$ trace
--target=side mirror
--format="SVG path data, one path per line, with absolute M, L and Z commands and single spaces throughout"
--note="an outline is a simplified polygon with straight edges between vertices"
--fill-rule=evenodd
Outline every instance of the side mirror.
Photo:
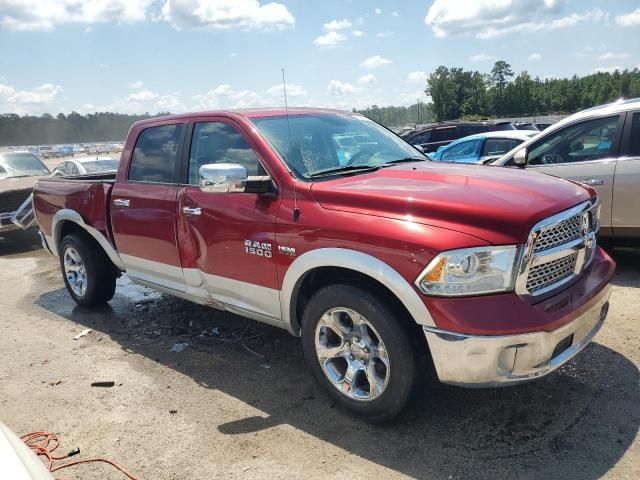
M 527 148 L 521 148 L 515 152 L 513 159 L 514 164 L 518 166 L 523 167 L 527 164 L 527 159 L 528 155 Z
M 207 164 L 200 167 L 199 172 L 199 183 L 202 191 L 213 193 L 254 193 L 261 194 L 268 193 L 273 185 L 270 176 L 249 176 L 245 167 L 239 164 L 225 163 L 219 163 L 217 164 Z

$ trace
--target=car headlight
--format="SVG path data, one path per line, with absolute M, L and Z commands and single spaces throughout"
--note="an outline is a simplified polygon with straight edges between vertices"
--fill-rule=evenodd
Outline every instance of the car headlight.
M 439 296 L 452 296 L 475 295 L 509 291 L 514 289 L 515 275 L 517 270 L 516 262 L 519 257 L 519 249 L 517 245 L 494 247 L 476 247 L 447 251 L 439 254 L 431 261 L 415 282 L 417 287 L 425 294 Z

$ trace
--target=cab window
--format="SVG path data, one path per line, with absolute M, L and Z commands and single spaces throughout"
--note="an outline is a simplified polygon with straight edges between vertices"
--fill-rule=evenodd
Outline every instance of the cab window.
M 221 163 L 230 163 L 242 165 L 246 168 L 249 176 L 264 175 L 265 171 L 259 161 L 257 156 L 240 132 L 230 125 L 223 122 L 199 122 L 194 125 L 189 158 L 189 184 L 199 185 L 199 170 L 202 165 Z
M 175 173 L 179 147 L 182 134 L 183 124 L 173 124 L 146 128 L 139 134 L 133 153 L 129 173 L 129 180 L 159 183 L 175 183 Z
M 523 142 L 523 140 L 517 139 L 495 138 L 488 138 L 485 142 L 483 148 L 481 156 L 500 156 L 514 148 Z
M 531 146 L 528 161 L 529 165 L 561 164 L 595 160 L 610 157 L 614 154 L 615 142 L 619 127 L 619 115 L 595 119 L 572 125 L 546 136 Z

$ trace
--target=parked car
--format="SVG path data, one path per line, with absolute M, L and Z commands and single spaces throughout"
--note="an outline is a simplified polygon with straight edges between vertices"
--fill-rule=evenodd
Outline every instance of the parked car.
M 483 133 L 461 138 L 443 147 L 441 147 L 434 153 L 429 155 L 433 160 L 463 163 L 485 163 L 498 158 L 515 147 L 538 133 L 537 131 L 526 131 L 513 130 L 509 131 L 500 131 Z
M 519 167 L 584 183 L 592 187 L 598 192 L 602 210 L 600 235 L 608 241 L 619 243 L 640 243 L 640 99 L 633 99 L 584 110 L 560 121 L 497 160 L 492 164 L 504 166 Z
M 393 133 L 357 113 L 292 108 L 210 112 L 154 118 L 133 124 L 117 174 L 103 180 L 57 177 L 38 180 L 34 192 L 34 204 L 45 247 L 59 257 L 62 276 L 72 299 L 88 308 L 108 302 L 114 294 L 117 277 L 124 273 L 134 282 L 205 305 L 223 309 L 280 327 L 301 338 L 303 353 L 315 377 L 339 405 L 372 420 L 387 420 L 403 410 L 426 359 L 432 361 L 440 381 L 461 386 L 507 385 L 538 378 L 558 368 L 584 348 L 600 328 L 607 314 L 614 263 L 596 243 L 598 199 L 592 188 L 543 175 L 500 168 L 431 162 Z M 360 151 L 350 150 L 348 160 L 337 137 L 356 140 Z
M 540 123 L 535 123 L 535 125 L 539 131 L 542 131 L 554 124 L 546 122 L 538 122 Z
M 0 234 L 13 230 L 30 226 L 34 217 L 25 218 L 20 213 L 30 213 L 22 208 L 30 196 L 37 178 L 51 174 L 49 170 L 38 157 L 27 151 L 12 151 L 0 153 Z
M 441 146 L 445 146 L 457 139 L 471 135 L 495 130 L 493 122 L 457 122 L 442 122 L 430 125 L 424 128 L 417 130 L 403 138 L 409 143 L 415 146 L 419 146 L 425 153 L 430 153 L 435 151 Z
M 57 149 L 52 146 L 41 146 L 34 152 L 39 158 L 43 159 L 56 158 L 60 158 L 60 153 Z
M 78 159 L 64 161 L 55 168 L 52 174 L 54 176 L 81 175 L 94 174 L 108 172 L 115 172 L 118 168 L 119 160 L 111 157 L 99 157 L 89 157 Z
M 81 156 L 86 154 L 86 150 L 83 146 L 79 145 L 74 145 L 73 148 L 73 156 L 78 155 L 80 155 Z
M 72 146 L 70 145 L 62 145 L 57 148 L 57 149 L 59 153 L 60 157 L 73 157 L 74 155 L 74 150 Z

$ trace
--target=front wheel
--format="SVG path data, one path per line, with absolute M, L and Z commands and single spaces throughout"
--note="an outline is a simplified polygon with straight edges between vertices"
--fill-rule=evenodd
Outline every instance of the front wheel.
M 303 315 L 302 336 L 304 354 L 316 378 L 340 406 L 372 421 L 386 421 L 396 416 L 405 406 L 410 396 L 416 378 L 416 357 L 409 336 L 400 316 L 392 304 L 362 289 L 348 285 L 331 285 L 320 290 L 310 300 Z
M 66 288 L 75 302 L 84 307 L 93 307 L 108 302 L 114 296 L 117 273 L 115 268 L 106 255 L 96 244 L 82 235 L 75 233 L 64 237 L 60 244 L 60 264 Z

